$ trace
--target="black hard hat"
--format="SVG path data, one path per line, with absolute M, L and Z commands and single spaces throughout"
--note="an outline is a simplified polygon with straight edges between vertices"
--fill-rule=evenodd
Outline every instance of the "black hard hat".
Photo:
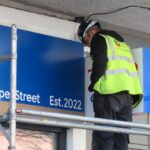
M 87 20 L 89 21 L 86 21 L 80 24 L 79 29 L 78 27 L 78 32 L 77 33 L 80 40 L 84 43 L 84 38 L 86 31 L 92 27 L 96 26 L 99 27 L 100 27 L 100 23 L 96 21 L 91 20 Z

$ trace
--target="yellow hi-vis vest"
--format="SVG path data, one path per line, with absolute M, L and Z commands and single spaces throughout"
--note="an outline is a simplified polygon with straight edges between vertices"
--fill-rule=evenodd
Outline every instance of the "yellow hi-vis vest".
M 136 107 L 138 105 L 142 98 L 142 92 L 138 76 L 136 68 L 132 55 L 131 51 L 129 47 L 125 42 L 121 42 L 110 36 L 106 35 L 103 35 L 99 34 L 104 37 L 106 42 L 107 48 L 107 52 L 108 62 L 106 68 L 105 74 L 96 82 L 93 89 L 101 94 L 112 94 L 117 93 L 123 91 L 128 91 L 132 96 L 133 94 L 133 98 L 135 97 L 135 99 L 133 99 L 133 105 L 132 107 Z

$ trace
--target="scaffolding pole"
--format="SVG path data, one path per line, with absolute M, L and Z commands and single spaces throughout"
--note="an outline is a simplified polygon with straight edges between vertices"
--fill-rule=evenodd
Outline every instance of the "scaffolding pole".
M 79 121 L 87 123 L 92 123 L 104 125 L 117 126 L 122 127 L 133 128 L 137 128 L 146 129 L 150 130 L 150 125 L 148 124 L 137 123 L 121 121 L 114 120 L 108 119 L 98 118 L 77 116 L 73 115 L 64 114 L 49 112 L 43 112 L 35 110 L 23 109 L 17 108 L 19 109 L 16 109 L 17 114 L 21 114 L 29 116 L 47 117 L 53 118 L 60 119 L 75 121 Z
M 121 133 L 130 134 L 141 135 L 150 136 L 150 132 L 146 130 L 147 131 L 141 130 L 137 130 L 133 129 L 123 128 L 108 126 L 106 124 L 106 126 L 90 124 L 80 123 L 70 122 L 59 120 L 48 120 L 41 118 L 42 119 L 38 118 L 33 118 L 29 117 L 31 118 L 21 116 L 17 116 L 17 122 L 24 123 L 40 125 L 56 126 L 59 127 L 74 128 L 90 130 L 94 130 L 98 131 L 109 132 Z
M 10 81 L 11 79 L 10 87 L 10 91 L 11 95 L 10 100 L 10 108 L 9 112 L 10 118 L 10 138 L 9 145 L 8 149 L 11 150 L 16 150 L 16 86 L 17 70 L 17 29 L 16 25 L 12 25 L 12 30 L 11 47 L 11 72 Z
M 33 124 L 46 125 L 56 126 L 63 127 L 76 128 L 101 131 L 111 132 L 122 133 L 140 135 L 145 135 L 150 136 L 150 125 L 148 125 L 136 123 L 121 121 L 110 120 L 106 119 L 96 118 L 86 117 L 71 115 L 56 113 L 48 112 L 44 112 L 32 110 L 22 109 L 16 109 L 17 117 L 17 122 Z M 69 119 L 72 122 L 68 122 Z M 132 129 L 134 128 L 140 128 L 138 129 Z M 49 118 L 44 118 L 42 117 L 47 117 Z M 91 123 L 95 123 L 96 124 L 91 124 Z M 54 119 L 56 120 L 52 120 L 52 118 Z

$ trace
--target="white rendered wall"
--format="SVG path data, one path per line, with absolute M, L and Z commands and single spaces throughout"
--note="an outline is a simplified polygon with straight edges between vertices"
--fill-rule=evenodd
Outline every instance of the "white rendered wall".
M 58 37 L 66 39 L 75 40 L 75 33 L 76 29 L 78 26 L 78 24 L 76 23 L 64 20 L 46 16 L 32 13 L 15 9 L 0 6 L 0 24 L 2 25 L 11 26 L 12 24 L 16 24 L 18 28 L 26 30 L 44 34 Z
M 83 129 L 69 129 L 67 133 L 67 150 L 87 150 L 86 135 L 87 137 L 86 133 L 87 131 Z

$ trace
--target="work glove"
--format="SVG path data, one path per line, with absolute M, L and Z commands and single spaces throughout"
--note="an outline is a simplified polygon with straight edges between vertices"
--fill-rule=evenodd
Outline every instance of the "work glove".
M 91 98 L 90 99 L 92 103 L 94 100 L 94 94 L 95 93 L 91 94 Z

